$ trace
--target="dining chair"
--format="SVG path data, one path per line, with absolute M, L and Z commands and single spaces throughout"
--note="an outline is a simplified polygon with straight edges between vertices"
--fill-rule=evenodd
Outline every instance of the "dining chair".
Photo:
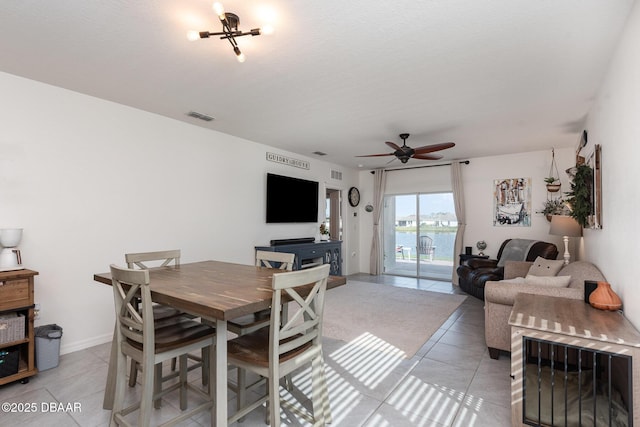
M 157 266 L 162 267 L 172 265 L 180 266 L 181 250 L 171 250 L 134 253 L 129 253 L 125 254 L 125 260 L 129 269 L 137 268 L 146 270 Z M 154 303 L 153 308 L 154 318 L 157 322 L 162 321 L 165 323 L 172 321 L 181 322 L 180 316 L 194 318 L 172 307 Z M 208 379 L 206 372 L 206 368 L 203 364 L 207 362 L 204 351 L 201 356 L 189 355 L 189 359 L 193 360 L 197 363 L 190 365 L 187 369 L 192 370 L 202 366 L 202 384 L 206 386 Z M 137 380 L 137 364 L 132 360 L 130 369 L 129 382 L 129 387 L 134 387 Z M 176 358 L 171 359 L 171 371 L 176 372 Z M 163 377 L 164 380 L 171 379 L 176 374 Z
M 247 315 L 228 321 L 227 326 L 229 330 L 237 335 L 243 335 L 268 326 L 269 324 L 269 316 L 270 310 L 266 309 L 259 312 Z M 277 269 L 287 271 L 292 271 L 295 259 L 295 254 L 290 253 L 256 250 L 256 266 Z
M 187 383 L 187 353 L 197 350 L 205 350 L 213 361 L 214 355 L 215 338 L 215 329 L 207 325 L 184 317 L 178 322 L 156 322 L 154 317 L 148 270 L 129 269 L 111 265 L 112 284 L 114 296 L 116 319 L 116 377 L 115 394 L 111 418 L 111 425 L 131 425 L 124 417 L 138 409 L 138 426 L 149 426 L 153 403 L 174 390 L 180 389 L 180 409 L 184 412 L 164 425 L 174 425 L 191 417 L 196 413 L 213 407 L 212 385 L 208 387 L 209 394 Z M 140 401 L 125 408 L 124 403 L 125 398 L 127 369 L 126 364 L 127 356 L 136 361 L 142 369 L 143 377 Z M 179 381 L 163 390 L 158 371 L 164 361 L 178 356 L 180 363 Z M 187 389 L 205 398 L 206 402 L 187 412 Z M 213 378 L 214 370 L 210 363 L 208 376 Z
M 228 330 L 239 336 L 265 328 L 269 326 L 270 308 L 259 312 L 250 314 L 228 321 L 227 326 Z M 295 254 L 291 253 L 257 250 L 256 253 L 256 266 L 288 271 L 292 271 L 295 259 Z M 246 374 L 243 369 L 237 368 L 236 385 L 230 384 L 230 388 L 236 393 L 240 390 L 248 390 L 261 383 L 261 379 L 249 385 L 246 384 Z M 282 307 L 283 313 L 281 318 L 287 318 L 287 304 Z M 290 378 L 284 379 L 289 387 L 290 385 Z M 240 409 L 240 404 L 239 400 L 237 408 Z
M 245 405 L 245 390 L 238 390 L 236 396 L 242 407 L 227 422 L 234 422 L 268 401 L 269 420 L 271 427 L 280 427 L 280 406 L 290 406 L 290 402 L 281 401 L 279 391 L 280 379 L 306 364 L 311 364 L 312 406 L 312 413 L 302 413 L 299 408 L 294 406 L 293 410 L 316 425 L 324 425 L 330 416 L 329 411 L 329 404 L 322 349 L 322 332 L 324 301 L 330 266 L 326 264 L 320 266 L 292 272 L 274 274 L 272 281 L 272 299 L 269 328 L 259 330 L 234 338 L 228 342 L 228 363 L 267 378 L 268 386 L 268 393 L 250 405 Z M 279 307 L 289 299 L 296 310 L 291 310 L 292 316 L 281 323 L 281 311 Z

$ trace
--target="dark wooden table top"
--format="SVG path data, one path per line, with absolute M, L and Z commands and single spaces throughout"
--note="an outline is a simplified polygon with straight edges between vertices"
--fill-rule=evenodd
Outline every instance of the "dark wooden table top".
M 176 266 L 159 267 L 150 269 L 150 284 L 153 301 L 174 307 L 182 311 L 209 319 L 228 320 L 269 308 L 272 294 L 271 285 L 272 276 L 277 270 L 261 267 L 217 261 L 201 261 L 203 262 L 187 263 Z M 327 289 L 346 284 L 346 278 L 342 276 L 329 276 Z M 94 280 L 111 286 L 111 273 L 94 274 Z

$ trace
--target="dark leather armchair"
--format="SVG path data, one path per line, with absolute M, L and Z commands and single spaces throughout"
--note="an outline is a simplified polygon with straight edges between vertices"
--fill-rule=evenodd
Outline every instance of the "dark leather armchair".
M 513 239 L 507 239 L 502 244 L 497 255 L 497 259 L 471 258 L 464 260 L 456 270 L 459 278 L 459 285 L 461 289 L 477 298 L 484 300 L 484 286 L 487 281 L 498 281 L 503 279 L 504 275 L 504 267 L 498 265 L 503 253 L 505 246 Z M 519 261 L 533 261 L 539 256 L 546 259 L 556 259 L 558 254 L 557 246 L 552 243 L 537 241 L 530 246 L 525 258 Z

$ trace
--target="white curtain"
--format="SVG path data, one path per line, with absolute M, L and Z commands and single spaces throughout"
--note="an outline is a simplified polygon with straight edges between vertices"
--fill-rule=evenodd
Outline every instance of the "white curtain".
M 459 258 L 458 254 L 462 254 L 463 239 L 466 226 L 466 220 L 464 200 L 463 184 L 461 174 L 461 169 L 460 162 L 454 161 L 451 165 L 451 178 L 455 212 L 458 223 L 457 233 L 456 233 L 454 249 L 454 257 L 452 277 L 452 281 L 454 285 L 458 286 L 458 276 L 456 271 L 459 264 Z
M 383 267 L 382 240 L 382 232 L 380 225 L 382 215 L 384 199 L 384 192 L 386 180 L 386 173 L 384 169 L 375 169 L 374 174 L 373 226 L 373 234 L 370 258 L 370 275 L 379 275 L 382 271 Z

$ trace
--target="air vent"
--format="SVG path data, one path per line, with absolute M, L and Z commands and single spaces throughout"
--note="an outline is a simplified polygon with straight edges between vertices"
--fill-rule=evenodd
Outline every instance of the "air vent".
M 324 156 L 328 154 L 320 151 L 313 151 L 315 152 L 311 153 L 319 156 Z
M 342 173 L 341 171 L 331 170 L 331 179 L 340 180 L 342 180 Z
M 199 119 L 205 121 L 209 122 L 214 120 L 214 118 L 205 114 L 200 113 L 193 111 L 191 111 L 187 113 L 188 116 Z

